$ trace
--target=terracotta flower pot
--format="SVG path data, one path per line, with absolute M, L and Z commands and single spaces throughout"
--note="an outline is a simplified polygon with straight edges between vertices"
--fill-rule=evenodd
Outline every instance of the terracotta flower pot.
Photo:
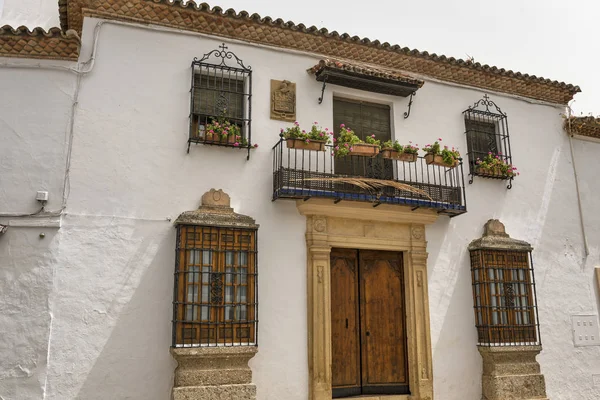
M 453 164 L 449 165 L 445 163 L 443 157 L 440 155 L 436 155 L 429 153 L 425 155 L 425 160 L 427 164 L 432 164 L 441 166 L 449 168 L 453 168 L 457 166 L 458 164 L 458 160 L 455 160 Z
M 368 156 L 373 157 L 379 154 L 380 148 L 378 145 L 375 145 L 363 143 L 358 143 L 360 144 L 355 144 L 351 146 L 353 150 L 349 152 L 349 155 Z
M 476 171 L 478 175 L 486 176 L 501 177 L 508 177 L 508 174 L 506 174 L 502 173 L 502 171 L 500 167 L 497 166 L 492 168 L 487 168 L 477 167 Z
M 417 158 L 417 154 L 407 153 L 403 152 L 399 152 L 395 150 L 388 148 L 384 149 L 382 149 L 381 152 L 383 158 L 392 159 L 398 160 L 406 162 L 415 162 Z
M 292 148 L 300 150 L 305 150 L 324 151 L 325 147 L 326 141 L 315 140 L 311 140 L 307 143 L 304 139 L 296 139 L 290 138 L 286 140 L 287 148 Z
M 204 140 L 206 143 L 223 144 L 234 144 L 236 141 L 235 135 L 222 136 L 224 135 L 213 133 L 215 134 L 206 133 L 205 136 Z

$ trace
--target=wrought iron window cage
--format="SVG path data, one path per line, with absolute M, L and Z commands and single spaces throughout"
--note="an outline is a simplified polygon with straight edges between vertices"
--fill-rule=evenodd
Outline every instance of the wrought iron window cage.
M 255 346 L 258 342 L 257 330 L 258 316 L 257 230 L 250 229 L 224 228 L 212 226 L 180 225 L 177 228 L 177 238 L 174 297 L 173 303 L 172 340 L 172 347 L 235 346 Z
M 470 251 L 471 269 L 473 290 L 475 321 L 478 335 L 478 345 L 487 347 L 500 346 L 541 345 L 533 263 L 531 252 L 525 251 L 478 249 Z
M 498 169 L 492 170 L 485 170 L 477 166 L 477 160 L 483 160 L 490 152 L 493 157 L 497 157 L 506 164 L 512 165 L 512 159 L 507 116 L 486 94 L 472 106 L 463 112 L 465 123 L 465 132 L 467 140 L 467 153 L 469 164 L 469 184 L 472 184 L 475 176 L 486 178 L 504 180 L 508 180 L 507 189 L 512 188 L 513 176 Z
M 252 97 L 252 68 L 244 64 L 242 60 L 238 57 L 223 43 L 219 48 L 203 55 L 200 59 L 194 58 L 192 65 L 189 135 L 187 152 L 189 153 L 191 143 L 246 149 L 248 160 L 252 147 L 251 125 Z
M 273 147 L 273 201 L 280 199 L 290 199 L 331 198 L 335 204 L 343 200 L 370 202 L 376 207 L 382 204 L 390 204 L 410 206 L 412 210 L 423 208 L 436 209 L 438 213 L 452 217 L 467 212 L 462 163 L 452 168 L 427 163 L 424 157 L 417 157 L 412 162 L 388 159 L 384 159 L 381 154 L 372 157 L 351 155 L 346 157 L 334 158 L 332 145 L 324 145 L 325 152 L 287 147 L 286 140 L 282 138 Z M 375 180 L 376 187 L 368 188 L 370 180 Z M 401 185 L 406 185 L 419 191 L 412 191 Z

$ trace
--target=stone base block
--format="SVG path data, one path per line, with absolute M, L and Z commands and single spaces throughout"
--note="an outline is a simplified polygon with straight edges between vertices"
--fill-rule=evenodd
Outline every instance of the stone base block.
M 495 377 L 487 376 L 482 376 L 483 396 L 483 400 L 515 400 L 538 399 L 542 399 L 546 398 L 544 376 L 540 374 L 538 375 L 518 375 L 496 376 Z
M 173 389 L 173 400 L 252 400 L 256 399 L 256 386 L 253 384 L 246 384 L 244 385 L 230 385 L 208 386 L 197 386 L 177 387 Z
M 544 377 L 541 373 L 539 365 L 535 359 L 541 350 L 541 346 L 508 346 L 504 347 L 478 347 L 483 360 L 482 391 L 482 400 L 547 400 Z
M 175 379 L 173 391 L 173 400 L 256 400 L 256 386 L 252 383 L 252 372 L 247 363 L 257 353 L 257 348 L 248 346 L 224 347 L 179 348 L 171 348 L 171 353 L 178 363 L 175 373 Z
M 229 384 L 250 384 L 252 380 L 252 372 L 249 368 L 243 369 L 237 369 L 199 370 L 186 369 L 188 370 L 181 370 L 176 373 L 176 377 L 175 386 L 209 386 Z

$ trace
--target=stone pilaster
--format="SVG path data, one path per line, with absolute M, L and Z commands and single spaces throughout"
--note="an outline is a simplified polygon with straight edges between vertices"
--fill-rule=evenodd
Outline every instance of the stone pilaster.
M 327 246 L 312 245 L 308 247 L 309 254 L 308 281 L 309 318 L 308 322 L 309 328 L 308 332 L 309 344 L 309 374 L 316 379 L 309 380 L 311 400 L 330 400 L 332 396 L 332 379 L 331 372 L 332 360 L 331 337 L 331 309 L 330 286 L 330 254 L 331 248 Z
M 178 363 L 178 367 L 175 371 L 175 379 L 173 391 L 173 400 L 256 400 L 256 387 L 252 382 L 252 373 L 247 362 L 257 353 L 257 347 L 251 346 L 231 346 L 229 347 L 171 348 L 171 353 Z
M 483 373 L 482 378 L 483 400 L 547 400 L 545 386 L 545 380 L 540 371 L 540 365 L 535 359 L 542 349 L 542 346 L 515 346 L 487 347 L 479 346 L 479 351 L 483 359 Z
M 413 356 L 408 359 L 412 370 L 418 373 L 411 375 L 411 393 L 416 399 L 433 400 L 433 374 L 429 315 L 427 265 L 427 257 L 424 225 L 413 225 L 411 230 L 412 244 L 408 259 L 407 282 L 407 288 L 409 292 L 408 301 L 410 309 L 408 313 L 409 317 L 408 328 L 411 331 L 408 335 L 412 344 L 409 351 L 413 351 Z

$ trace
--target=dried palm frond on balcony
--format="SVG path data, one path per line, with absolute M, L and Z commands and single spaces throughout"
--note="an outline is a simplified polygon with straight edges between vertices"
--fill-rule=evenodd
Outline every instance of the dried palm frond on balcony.
M 400 190 L 409 192 L 423 196 L 433 201 L 432 197 L 426 192 L 407 184 L 394 181 L 369 178 L 351 177 L 343 177 L 329 178 L 321 177 L 319 178 L 313 178 L 295 179 L 295 181 L 325 181 L 329 182 L 350 184 L 371 192 L 378 191 L 386 187 L 391 187 Z

